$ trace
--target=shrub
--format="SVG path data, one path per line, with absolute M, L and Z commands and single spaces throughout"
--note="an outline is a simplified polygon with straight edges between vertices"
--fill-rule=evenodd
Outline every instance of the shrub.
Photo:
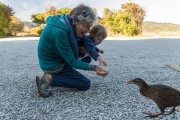
M 31 33 L 32 34 L 36 34 L 34 35 L 40 36 L 43 29 L 43 27 L 42 26 L 38 26 L 30 29 Z

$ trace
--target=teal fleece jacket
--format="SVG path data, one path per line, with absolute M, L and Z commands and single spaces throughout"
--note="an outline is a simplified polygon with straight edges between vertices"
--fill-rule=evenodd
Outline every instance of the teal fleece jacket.
M 46 25 L 43 30 L 41 34 L 37 49 L 39 62 L 40 68 L 43 70 L 53 70 L 65 62 L 69 64 L 71 66 L 78 69 L 88 70 L 89 63 L 86 63 L 78 60 L 74 55 L 72 49 L 70 45 L 69 33 L 69 29 L 62 21 L 61 22 L 57 16 L 49 16 L 46 21 Z M 59 16 L 64 20 L 64 14 L 63 14 Z

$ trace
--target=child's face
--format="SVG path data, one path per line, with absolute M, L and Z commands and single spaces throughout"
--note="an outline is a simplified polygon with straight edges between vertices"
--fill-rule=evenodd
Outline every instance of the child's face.
M 101 43 L 103 43 L 101 42 L 105 39 L 101 36 L 93 36 L 93 39 L 96 44 L 97 45 Z

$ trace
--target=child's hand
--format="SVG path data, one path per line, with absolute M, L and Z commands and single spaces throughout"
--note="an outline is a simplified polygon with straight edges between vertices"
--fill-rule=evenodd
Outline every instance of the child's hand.
M 102 54 L 105 52 L 102 50 L 97 51 L 100 52 Z
M 84 47 L 80 47 L 79 45 L 79 51 L 85 54 L 88 53 L 87 51 Z
M 104 66 L 108 66 L 107 65 L 106 61 L 102 59 L 103 58 L 99 56 L 97 59 L 100 63 L 101 64 L 103 64 Z

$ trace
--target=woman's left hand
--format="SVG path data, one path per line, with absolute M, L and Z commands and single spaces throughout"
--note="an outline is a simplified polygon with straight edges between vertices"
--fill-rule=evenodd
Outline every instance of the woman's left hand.
M 102 67 L 96 66 L 95 69 L 97 75 L 104 77 L 110 73 L 106 70 L 101 68 Z

